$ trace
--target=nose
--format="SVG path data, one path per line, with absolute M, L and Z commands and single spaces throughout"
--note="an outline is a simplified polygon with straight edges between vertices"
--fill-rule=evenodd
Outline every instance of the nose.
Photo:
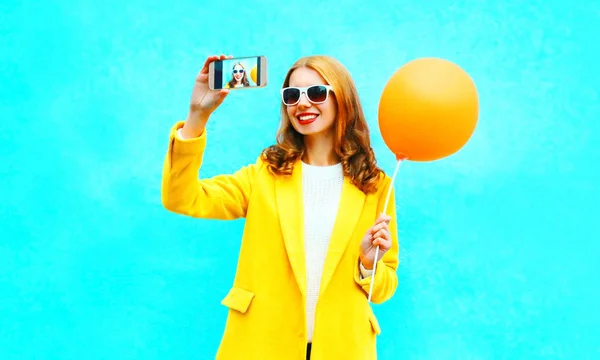
M 311 107 L 311 103 L 309 102 L 307 97 L 305 93 L 301 93 L 300 99 L 298 105 L 298 106 L 306 108 Z

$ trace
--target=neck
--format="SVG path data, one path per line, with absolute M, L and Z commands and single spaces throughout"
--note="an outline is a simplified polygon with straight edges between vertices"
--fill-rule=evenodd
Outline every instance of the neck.
M 308 164 L 316 166 L 328 166 L 337 164 L 340 160 L 333 147 L 334 142 L 332 133 L 327 135 L 323 134 L 313 135 L 304 137 L 304 142 L 306 150 L 302 160 Z

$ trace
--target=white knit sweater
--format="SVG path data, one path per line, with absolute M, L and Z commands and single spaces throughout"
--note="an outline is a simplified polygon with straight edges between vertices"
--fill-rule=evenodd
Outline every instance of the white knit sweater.
M 304 242 L 306 262 L 307 287 L 306 300 L 308 341 L 311 342 L 314 329 L 315 313 L 320 287 L 322 274 L 329 243 L 338 210 L 344 177 L 341 164 L 330 166 L 313 166 L 302 162 L 302 174 L 304 221 Z

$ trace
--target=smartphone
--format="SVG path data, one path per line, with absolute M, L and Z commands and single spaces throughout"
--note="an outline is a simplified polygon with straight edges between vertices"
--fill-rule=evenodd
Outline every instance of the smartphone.
M 232 90 L 244 89 L 261 88 L 267 86 L 267 60 L 265 56 L 247 56 L 215 61 L 209 64 L 209 88 L 213 90 L 219 90 L 224 88 L 228 88 Z

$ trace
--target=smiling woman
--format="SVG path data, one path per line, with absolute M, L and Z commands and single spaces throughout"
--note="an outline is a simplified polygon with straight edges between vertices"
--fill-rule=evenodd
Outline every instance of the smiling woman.
M 222 219 L 246 218 L 236 277 L 229 293 L 221 302 L 230 309 L 225 330 L 216 359 L 326 359 L 337 358 L 363 360 L 376 359 L 376 337 L 381 330 L 367 299 L 375 263 L 378 269 L 371 300 L 378 304 L 391 298 L 397 288 L 398 245 L 395 208 L 392 197 L 387 212 L 382 214 L 390 178 L 377 167 L 370 143 L 370 134 L 355 86 L 347 70 L 334 58 L 323 56 L 304 57 L 295 63 L 285 78 L 282 90 L 282 120 L 275 145 L 264 149 L 257 161 L 232 174 L 203 179 L 197 179 L 207 142 L 206 124 L 211 114 L 225 99 L 229 90 L 212 91 L 207 86 L 209 63 L 225 56 L 208 58 L 195 83 L 187 121 L 173 125 L 163 171 L 162 198 L 164 206 L 171 211 L 199 218 Z M 375 259 L 377 245 L 381 249 Z
M 377 184 L 381 170 L 377 167 L 374 155 L 370 145 L 370 134 L 359 97 L 354 83 L 349 73 L 340 62 L 333 58 L 322 56 L 313 56 L 299 59 L 288 72 L 281 91 L 282 99 L 282 122 L 277 139 L 278 144 L 263 151 L 263 157 L 270 165 L 270 169 L 280 175 L 289 174 L 292 170 L 291 164 L 299 158 L 316 165 L 329 165 L 341 162 L 345 173 L 357 187 L 366 192 L 373 190 Z

